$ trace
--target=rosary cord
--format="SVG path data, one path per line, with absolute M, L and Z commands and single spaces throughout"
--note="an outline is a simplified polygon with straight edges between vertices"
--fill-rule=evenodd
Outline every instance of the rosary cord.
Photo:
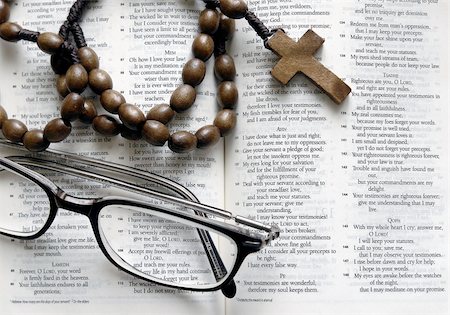
M 74 22 L 72 25 L 71 29 L 73 37 L 77 47 L 79 48 L 84 47 L 88 46 L 87 45 L 84 34 L 81 27 L 78 22 Z
M 70 42 L 66 41 L 65 40 L 61 47 L 61 52 L 70 58 L 73 63 L 75 64 L 80 62 L 79 58 L 78 57 L 77 50 Z
M 70 26 L 68 21 L 66 20 L 61 26 L 59 31 L 59 35 L 65 40 L 67 40 L 68 36 L 69 36 L 69 32 Z
M 87 0 L 77 0 L 72 6 L 70 10 L 66 20 L 61 26 L 59 31 L 59 35 L 64 39 L 64 43 L 61 47 L 61 51 L 58 56 L 62 59 L 64 55 L 70 58 L 73 63 L 78 63 L 79 59 L 77 53 L 77 48 L 85 47 L 87 46 L 85 38 L 81 27 L 78 22 L 81 17 L 83 10 L 87 3 Z M 72 34 L 76 47 L 73 44 L 69 35 Z
M 214 41 L 214 56 L 216 57 L 226 54 L 226 41 L 223 36 L 217 35 L 213 37 Z
M 41 33 L 25 29 L 21 29 L 18 35 L 19 39 L 28 41 L 33 42 L 37 42 L 37 39 L 40 34 Z
M 220 6 L 220 1 L 218 0 L 204 0 L 202 1 L 206 4 L 206 8 L 210 9 L 214 9 Z
M 248 22 L 249 24 L 263 40 L 265 45 L 269 37 L 273 35 L 276 31 L 276 29 L 274 30 L 269 30 L 263 23 L 255 14 L 255 13 L 251 11 L 247 11 L 244 17 Z
M 67 20 L 71 26 L 74 22 L 78 22 L 81 17 L 84 7 L 86 6 L 88 1 L 84 0 L 77 0 L 72 6 L 70 10 L 68 15 Z

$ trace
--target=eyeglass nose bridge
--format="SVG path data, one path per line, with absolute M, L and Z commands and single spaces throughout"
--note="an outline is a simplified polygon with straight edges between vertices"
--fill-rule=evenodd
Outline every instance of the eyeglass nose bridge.
M 73 196 L 68 194 L 62 190 L 58 190 L 55 196 L 56 205 L 60 208 L 70 211 L 85 215 L 89 218 L 93 208 L 93 207 L 97 199 L 81 198 Z

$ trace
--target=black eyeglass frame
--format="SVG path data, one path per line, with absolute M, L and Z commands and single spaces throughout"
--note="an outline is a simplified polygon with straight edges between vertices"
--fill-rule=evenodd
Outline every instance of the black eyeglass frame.
M 50 204 L 50 211 L 47 221 L 41 229 L 30 235 L 23 235 L 0 231 L 0 234 L 13 238 L 25 240 L 35 239 L 41 236 L 49 229 L 55 218 L 59 208 L 78 213 L 88 217 L 98 244 L 102 252 L 111 263 L 119 269 L 127 273 L 143 280 L 178 289 L 207 292 L 221 289 L 225 296 L 231 298 L 236 294 L 236 288 L 233 279 L 246 257 L 250 254 L 258 251 L 279 236 L 280 229 L 276 225 L 271 226 L 239 216 L 233 216 L 230 212 L 205 205 L 199 203 L 195 195 L 183 186 L 163 177 L 119 164 L 101 161 L 56 151 L 50 151 L 37 156 L 22 156 L 0 157 L 0 165 L 12 172 L 32 181 L 44 190 L 48 197 Z M 141 208 L 161 213 L 199 225 L 227 236 L 235 242 L 237 248 L 236 259 L 232 270 L 226 275 L 225 279 L 207 288 L 190 287 L 176 284 L 172 285 L 166 282 L 160 282 L 156 279 L 150 279 L 137 273 L 135 268 L 128 264 L 129 270 L 122 265 L 110 255 L 102 239 L 99 224 L 99 214 L 103 208 L 111 205 L 121 205 Z M 167 199 L 179 205 L 185 205 L 197 210 L 194 214 L 177 210 L 158 207 L 148 202 L 124 197 L 79 198 L 66 193 L 46 177 L 24 165 L 32 166 L 99 181 L 130 190 Z M 74 166 L 79 163 L 118 174 L 132 176 L 156 183 L 183 197 L 181 198 L 172 196 L 128 182 L 93 172 L 91 167 L 88 172 L 81 167 Z M 213 215 L 219 218 L 234 221 L 233 224 L 212 219 L 207 214 Z M 13 144 L 0 140 L 0 145 L 6 145 L 21 149 L 20 145 Z M 54 161 L 55 158 L 75 164 L 70 166 Z M 220 256 L 216 257 L 220 268 L 221 261 Z M 50 154 L 51 159 L 45 159 L 45 154 Z M 213 251 L 212 256 L 219 254 Z M 211 265 L 214 269 L 219 267 Z M 248 228 L 254 228 L 253 232 Z M 206 232 L 206 238 L 210 235 Z

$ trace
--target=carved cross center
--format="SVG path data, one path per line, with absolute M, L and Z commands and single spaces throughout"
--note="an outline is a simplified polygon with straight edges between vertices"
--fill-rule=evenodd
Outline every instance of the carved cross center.
M 267 41 L 269 46 L 281 59 L 272 70 L 272 74 L 280 83 L 287 84 L 299 71 L 310 79 L 334 101 L 339 105 L 351 91 L 350 87 L 333 73 L 313 57 L 315 53 L 325 41 L 313 31 L 309 30 L 296 42 L 288 37 L 283 31 L 279 30 Z

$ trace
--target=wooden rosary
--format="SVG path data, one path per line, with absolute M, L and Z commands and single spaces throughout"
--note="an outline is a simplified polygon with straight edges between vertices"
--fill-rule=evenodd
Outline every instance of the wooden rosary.
M 52 119 L 43 130 L 29 130 L 24 123 L 16 119 L 9 119 L 4 108 L 0 105 L 0 127 L 5 138 L 13 142 L 23 143 L 29 151 L 43 151 L 52 143 L 60 142 L 67 138 L 71 132 L 71 122 L 77 120 L 93 126 L 94 130 L 105 136 L 114 136 L 121 134 L 125 139 L 134 140 L 142 138 L 149 143 L 156 146 L 162 146 L 167 142 L 170 149 L 177 153 L 191 152 L 196 148 L 207 148 L 217 143 L 221 137 L 229 133 L 236 124 L 236 114 L 233 109 L 238 99 L 238 91 L 234 80 L 236 73 L 235 65 L 232 57 L 225 52 L 226 41 L 231 38 L 235 29 L 235 19 L 245 18 L 263 40 L 266 47 L 274 51 L 281 59 L 272 71 L 272 75 L 284 85 L 298 72 L 302 72 L 337 103 L 341 103 L 350 92 L 350 88 L 341 80 L 316 60 L 313 55 L 322 44 L 324 40 L 310 30 L 295 44 L 282 30 L 268 30 L 242 0 L 203 0 L 207 7 L 199 14 L 199 33 L 193 41 L 192 48 L 193 58 L 184 65 L 182 72 L 182 84 L 172 93 L 169 104 L 156 105 L 145 115 L 137 106 L 127 103 L 123 95 L 113 89 L 112 79 L 107 72 L 99 68 L 99 59 L 95 51 L 88 48 L 79 21 L 87 0 L 77 0 L 71 8 L 66 20 L 59 30 L 59 34 L 47 32 L 41 33 L 24 29 L 16 23 L 8 22 L 10 14 L 10 5 L 4 0 L 0 0 L 0 38 L 10 42 L 25 40 L 35 42 L 42 51 L 51 55 L 51 67 L 58 76 L 56 86 L 58 93 L 64 98 L 61 107 L 61 118 Z M 195 87 L 202 83 L 206 72 L 205 62 L 214 54 L 214 73 L 220 83 L 217 88 L 217 102 L 221 108 L 212 125 L 203 126 L 194 134 L 187 131 L 178 131 L 171 134 L 166 126 L 176 114 L 188 110 L 196 101 L 196 92 Z M 118 115 L 119 120 L 112 115 L 98 115 L 94 102 L 90 99 L 86 99 L 80 94 L 88 87 L 100 97 L 100 103 L 107 112 Z M 69 39 L 71 33 L 73 40 Z

